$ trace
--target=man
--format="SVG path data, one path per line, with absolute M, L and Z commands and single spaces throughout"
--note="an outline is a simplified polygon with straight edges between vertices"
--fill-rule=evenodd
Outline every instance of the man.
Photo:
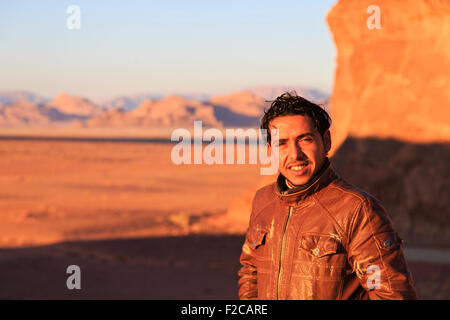
M 330 126 L 331 120 L 326 111 L 319 106 L 295 94 L 285 93 L 276 99 L 265 113 L 260 126 L 268 131 L 268 148 L 279 154 L 279 175 L 276 182 L 258 190 L 254 198 L 249 226 L 240 259 L 242 267 L 239 271 L 239 295 L 241 299 L 416 299 L 417 295 L 401 247 L 401 240 L 393 228 L 390 218 L 377 200 L 372 196 L 341 179 L 334 171 L 327 157 L 331 145 Z M 278 129 L 278 141 L 271 141 L 270 131 Z

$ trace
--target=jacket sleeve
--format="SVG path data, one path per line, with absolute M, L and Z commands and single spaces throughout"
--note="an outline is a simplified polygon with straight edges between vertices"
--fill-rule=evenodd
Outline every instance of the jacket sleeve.
M 257 268 L 255 262 L 255 258 L 253 254 L 253 250 L 249 241 L 247 232 L 246 238 L 244 244 L 242 248 L 242 252 L 240 258 L 241 267 L 238 273 L 239 277 L 239 298 L 243 300 L 252 299 L 257 299 L 258 295 L 257 284 Z
M 354 214 L 350 225 L 348 237 L 348 256 L 349 262 L 356 274 L 362 286 L 366 289 L 371 300 L 379 300 L 383 299 L 390 300 L 417 299 L 417 295 L 409 269 L 401 247 L 402 240 L 394 230 L 391 221 L 383 208 L 376 199 L 369 197 L 359 205 Z
M 257 280 L 257 270 L 256 261 L 254 253 L 254 249 L 252 245 L 251 235 L 252 231 L 252 221 L 254 217 L 256 197 L 255 195 L 252 206 L 252 211 L 249 226 L 246 233 L 245 240 L 244 245 L 243 243 L 240 259 L 241 268 L 238 272 L 239 280 L 238 279 L 239 289 L 239 298 L 243 300 L 254 299 L 258 299 Z

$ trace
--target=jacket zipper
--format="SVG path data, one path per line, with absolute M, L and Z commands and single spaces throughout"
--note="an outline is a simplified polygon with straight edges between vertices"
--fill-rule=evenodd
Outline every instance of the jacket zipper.
M 292 212 L 293 207 L 289 207 L 288 215 L 286 220 L 284 228 L 282 237 L 280 254 L 279 265 L 279 269 L 277 283 L 277 301 L 280 297 L 280 291 L 279 293 L 280 286 L 280 282 L 282 270 L 282 259 L 284 251 L 285 243 L 285 236 L 288 226 L 290 218 L 291 218 Z

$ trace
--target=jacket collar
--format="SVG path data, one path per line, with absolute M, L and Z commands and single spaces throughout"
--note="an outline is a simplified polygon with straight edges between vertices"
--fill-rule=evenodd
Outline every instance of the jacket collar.
M 297 188 L 289 189 L 286 184 L 286 178 L 280 173 L 277 179 L 276 186 L 277 186 L 276 191 L 279 198 L 284 201 L 289 202 L 297 202 L 303 200 L 312 194 L 317 192 L 329 184 L 333 180 L 337 177 L 337 176 L 331 164 L 328 159 L 327 159 L 321 170 L 316 174 L 310 182 L 303 186 Z

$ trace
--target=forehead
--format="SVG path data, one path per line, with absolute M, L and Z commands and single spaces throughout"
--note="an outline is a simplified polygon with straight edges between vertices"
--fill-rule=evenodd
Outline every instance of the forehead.
M 300 134 L 309 133 L 315 133 L 317 129 L 315 127 L 313 121 L 309 116 L 297 115 L 286 115 L 288 116 L 283 116 L 275 118 L 269 123 L 269 130 L 275 129 L 279 130 L 280 139 L 283 136 L 291 136 L 295 135 L 296 136 Z

